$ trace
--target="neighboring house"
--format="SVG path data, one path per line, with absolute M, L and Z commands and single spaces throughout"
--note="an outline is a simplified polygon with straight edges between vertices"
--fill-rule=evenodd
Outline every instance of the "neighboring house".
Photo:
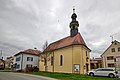
M 35 66 L 37 66 L 38 68 L 39 64 L 39 57 L 40 51 L 39 50 L 27 49 L 29 50 L 22 51 L 14 55 L 15 57 L 16 70 L 25 70 L 25 68 L 31 68 Z
M 113 41 L 111 45 L 107 48 L 101 56 L 102 58 L 102 62 L 103 68 L 114 68 L 115 66 L 115 60 L 117 56 L 120 56 L 120 42 L 119 42 L 115 40 L 116 41 Z
M 45 51 L 47 50 L 48 54 L 49 52 L 50 54 L 47 64 L 48 62 L 47 67 L 47 71 L 50 72 L 55 72 L 70 73 L 74 73 L 85 74 L 86 72 L 86 71 L 90 70 L 90 51 L 92 51 L 88 48 L 81 35 L 78 31 L 79 24 L 77 20 L 76 21 L 77 16 L 74 12 L 71 17 L 72 19 L 72 20 L 69 27 L 70 27 L 70 36 L 64 38 L 50 44 Z M 40 55 L 40 65 L 39 67 L 40 71 L 45 71 L 45 68 L 44 63 L 45 65 L 44 57 L 43 59 Z M 43 53 L 40 54 L 44 54 L 44 50 Z
M 115 63 L 116 69 L 120 75 L 120 56 L 117 56 L 115 60 Z
M 7 57 L 7 59 L 5 61 L 5 68 L 13 68 L 14 58 L 13 56 L 9 56 L 11 57 Z
M 103 68 L 102 67 L 102 58 L 94 58 L 96 59 L 92 58 L 94 59 L 90 59 L 90 63 L 91 69 Z
M 5 66 L 5 61 L 2 59 L 0 59 L 0 70 L 4 70 Z

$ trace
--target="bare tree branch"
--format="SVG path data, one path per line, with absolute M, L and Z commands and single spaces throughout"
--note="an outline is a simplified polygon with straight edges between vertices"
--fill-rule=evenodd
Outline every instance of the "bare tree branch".
M 48 42 L 46 41 L 44 44 L 42 50 L 43 48 L 43 52 L 40 54 L 40 58 L 43 59 L 44 59 L 45 72 L 46 70 L 47 72 L 47 65 L 48 61 L 50 61 L 49 55 L 50 57 L 51 52 L 49 52 Z

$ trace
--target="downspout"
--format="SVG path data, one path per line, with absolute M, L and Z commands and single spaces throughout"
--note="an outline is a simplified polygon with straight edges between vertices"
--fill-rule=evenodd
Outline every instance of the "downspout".
M 54 71 L 54 50 L 53 52 L 53 73 Z
M 105 64 L 104 62 L 105 66 L 104 68 L 107 68 L 107 66 L 106 62 L 107 64 L 106 60 L 106 56 L 104 56 Z
M 23 54 L 22 52 L 22 56 L 21 65 L 21 69 L 22 71 L 23 61 Z
M 73 44 L 72 46 L 72 74 L 74 72 L 74 68 L 73 61 Z
M 84 65 L 83 54 L 83 46 L 81 47 L 82 49 L 81 48 L 82 52 L 82 65 L 81 63 L 82 67 L 83 70 L 82 71 L 84 75 Z

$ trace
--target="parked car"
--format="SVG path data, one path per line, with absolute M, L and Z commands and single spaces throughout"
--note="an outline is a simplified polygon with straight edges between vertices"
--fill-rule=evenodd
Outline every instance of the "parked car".
M 107 76 L 112 78 L 113 77 L 119 77 L 118 74 L 117 70 L 116 72 L 115 69 L 109 68 L 99 68 L 97 69 L 88 71 L 87 75 L 92 76 Z

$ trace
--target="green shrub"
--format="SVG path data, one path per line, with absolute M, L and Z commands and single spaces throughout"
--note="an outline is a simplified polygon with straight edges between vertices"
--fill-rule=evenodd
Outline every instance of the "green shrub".
M 32 72 L 38 72 L 39 70 L 40 69 L 36 66 L 32 68 Z

